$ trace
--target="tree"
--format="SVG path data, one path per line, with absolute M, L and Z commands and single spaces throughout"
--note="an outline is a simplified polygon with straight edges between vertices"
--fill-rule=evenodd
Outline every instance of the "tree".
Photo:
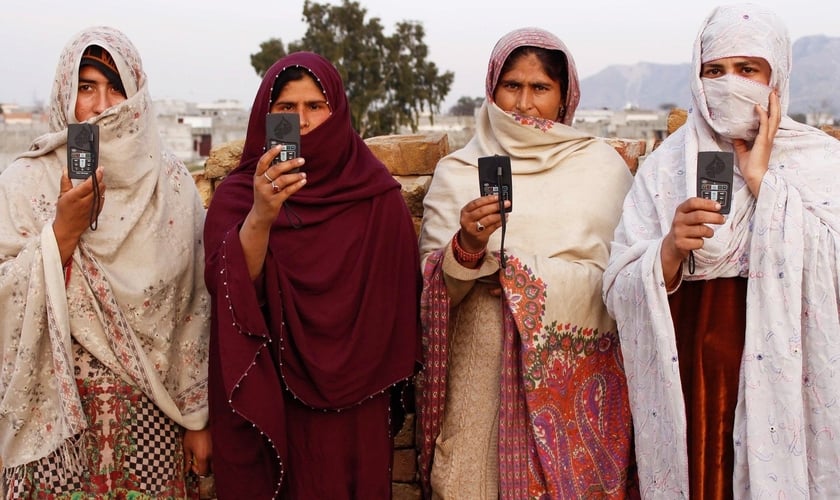
M 439 73 L 437 66 L 427 59 L 428 50 L 423 40 L 425 35 L 423 28 L 419 23 L 405 21 L 397 23 L 393 35 L 386 35 L 378 17 L 365 20 L 367 12 L 357 1 L 344 0 L 341 5 L 321 4 L 305 0 L 303 14 L 308 26 L 302 39 L 288 44 L 288 52 L 307 50 L 321 54 L 336 66 L 344 82 L 350 104 L 353 126 L 364 137 L 396 133 L 402 125 L 416 132 L 422 112 L 437 113 L 451 86 L 454 76 L 452 72 Z M 270 44 L 273 39 L 261 44 L 261 52 L 251 56 L 256 71 L 262 75 L 269 66 L 256 65 L 255 60 L 272 59 L 278 52 Z
M 250 55 L 251 64 L 254 68 L 258 75 L 262 78 L 267 70 L 279 59 L 287 55 L 282 42 L 280 38 L 272 38 L 260 44 L 260 52 Z
M 449 111 L 449 115 L 460 116 L 471 116 L 475 113 L 475 109 L 480 107 L 484 101 L 484 97 L 476 97 L 472 98 L 463 95 Z

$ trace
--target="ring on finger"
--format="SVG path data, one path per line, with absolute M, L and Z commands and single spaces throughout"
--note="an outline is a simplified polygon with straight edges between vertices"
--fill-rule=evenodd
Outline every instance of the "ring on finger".
M 270 183 L 273 184 L 274 179 L 270 178 L 267 174 L 267 169 L 263 174 L 264 178 Z
M 483 231 L 485 228 L 485 227 L 480 221 L 476 221 L 476 230 L 479 232 Z
M 279 193 L 281 189 L 281 188 L 272 181 L 271 183 L 272 191 L 275 193 Z

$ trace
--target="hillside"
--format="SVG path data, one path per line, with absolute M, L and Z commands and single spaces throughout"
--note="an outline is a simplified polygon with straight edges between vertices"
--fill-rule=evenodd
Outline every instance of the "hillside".
M 688 80 L 691 69 L 690 63 L 674 64 L 660 64 L 641 62 L 634 65 L 613 65 L 592 76 L 581 80 L 581 109 L 620 109 L 629 106 L 645 109 L 656 109 L 665 104 L 674 104 L 681 107 L 688 107 Z M 840 114 L 840 42 L 840 37 L 829 37 L 822 35 L 799 38 L 793 45 L 793 68 L 790 88 L 791 94 L 789 114 L 804 113 L 819 111 Z

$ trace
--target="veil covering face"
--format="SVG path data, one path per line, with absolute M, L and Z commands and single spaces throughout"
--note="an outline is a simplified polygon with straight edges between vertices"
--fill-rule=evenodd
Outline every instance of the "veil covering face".
M 618 323 L 636 430 L 636 450 L 641 488 L 653 498 L 671 498 L 675 492 L 689 492 L 686 409 L 677 361 L 675 331 L 661 266 L 660 246 L 671 227 L 677 206 L 696 195 L 697 154 L 701 151 L 733 151 L 732 142 L 713 130 L 706 95 L 700 75 L 701 63 L 725 57 L 762 57 L 771 67 L 770 85 L 778 90 L 783 114 L 758 195 L 754 196 L 740 174 L 736 160 L 732 211 L 694 253 L 696 269 L 681 274 L 682 280 L 711 280 L 735 277 L 747 278 L 745 339 L 741 356 L 732 441 L 734 448 L 733 492 L 736 498 L 754 496 L 803 496 L 830 498 L 840 495 L 837 441 L 821 437 L 840 433 L 840 413 L 832 403 L 840 394 L 831 377 L 840 356 L 840 333 L 837 284 L 840 207 L 835 201 L 840 188 L 840 142 L 818 130 L 788 118 L 791 44 L 782 20 L 760 5 L 740 4 L 716 8 L 703 22 L 694 45 L 691 106 L 686 124 L 666 139 L 641 165 L 625 202 L 604 278 L 604 300 Z

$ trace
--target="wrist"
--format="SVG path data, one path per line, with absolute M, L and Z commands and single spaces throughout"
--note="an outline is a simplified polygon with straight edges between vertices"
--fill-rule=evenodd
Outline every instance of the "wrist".
M 464 250 L 460 242 L 460 229 L 455 235 L 452 240 L 451 246 L 452 246 L 453 253 L 457 262 L 465 267 L 474 268 L 478 267 L 479 264 L 486 254 L 486 248 L 476 252 L 469 252 Z

